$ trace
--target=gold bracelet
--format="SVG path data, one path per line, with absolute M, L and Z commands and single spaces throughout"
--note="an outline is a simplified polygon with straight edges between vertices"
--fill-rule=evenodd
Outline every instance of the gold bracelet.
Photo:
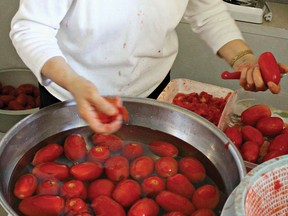
M 245 51 L 241 51 L 240 53 L 233 57 L 230 63 L 230 65 L 232 68 L 235 63 L 237 61 L 244 56 L 248 54 L 253 54 L 252 50 L 243 50 Z

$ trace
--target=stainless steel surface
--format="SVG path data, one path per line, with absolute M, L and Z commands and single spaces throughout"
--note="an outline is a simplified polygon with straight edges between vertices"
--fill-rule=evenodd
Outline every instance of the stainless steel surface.
M 188 143 L 193 146 L 205 155 L 214 165 L 217 169 L 224 183 L 225 190 L 229 195 L 240 182 L 246 173 L 246 170 L 242 159 L 234 145 L 229 142 L 230 141 L 221 130 L 203 118 L 189 111 L 168 103 L 158 101 L 150 99 L 136 98 L 131 98 L 125 97 L 123 101 L 129 112 L 129 126 L 140 126 L 172 135 Z M 69 101 L 53 105 L 49 107 L 42 109 L 36 113 L 31 115 L 17 123 L 13 128 L 6 133 L 0 143 L 0 201 L 5 210 L 12 215 L 17 215 L 9 203 L 9 181 L 13 171 L 17 163 L 28 150 L 45 139 L 61 132 L 67 131 L 71 129 L 80 128 L 87 125 L 78 115 L 74 101 Z

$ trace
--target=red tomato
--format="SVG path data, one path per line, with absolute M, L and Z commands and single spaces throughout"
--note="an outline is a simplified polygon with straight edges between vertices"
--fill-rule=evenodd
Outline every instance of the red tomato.
M 194 192 L 195 192 L 195 188 L 191 182 L 189 181 L 187 177 L 182 174 L 178 173 L 176 174 L 168 177 L 166 183 L 167 190 L 183 196 L 187 198 L 191 198 Z
M 15 184 L 14 191 L 13 191 L 15 196 L 19 199 L 24 199 L 24 198 L 32 196 L 35 192 L 38 184 L 37 179 L 33 174 L 25 174 L 21 176 L 20 176 L 19 180 L 18 178 Z
M 242 144 L 242 134 L 241 132 L 237 127 L 233 126 L 231 127 L 227 127 L 224 131 L 225 135 L 231 140 L 238 149 L 240 149 L 240 148 Z
M 132 178 L 137 180 L 141 180 L 149 176 L 153 173 L 154 169 L 154 161 L 151 157 L 147 156 L 140 156 L 132 161 L 130 165 L 130 174 Z
M 104 168 L 105 166 L 105 171 L 107 178 L 111 180 L 116 182 L 120 181 L 129 177 L 129 163 L 128 159 L 122 156 L 113 156 L 111 157 L 105 161 Z
M 43 147 L 36 152 L 32 161 L 32 163 L 34 166 L 44 162 L 51 162 L 55 160 L 61 156 L 63 152 L 63 148 L 61 145 L 53 143 L 52 143 Z
M 121 150 L 124 144 L 124 141 L 119 137 L 113 134 L 95 134 L 92 136 L 92 140 L 94 144 L 107 147 L 111 152 L 116 152 Z
M 129 118 L 128 112 L 126 108 L 122 105 L 119 104 L 119 99 L 121 99 L 116 97 L 114 98 L 106 98 L 108 97 L 104 98 L 109 101 L 112 104 L 118 109 L 118 113 L 116 115 L 110 116 L 107 115 L 103 113 L 98 113 L 98 117 L 102 123 L 110 123 L 114 121 L 120 113 L 121 116 L 122 114 L 122 119 L 126 122 L 128 122 Z
M 165 189 L 165 182 L 160 177 L 156 176 L 151 176 L 144 179 L 141 184 L 142 191 L 145 196 L 152 197 L 156 195 L 161 191 Z
M 89 212 L 89 210 L 88 206 L 84 200 L 80 198 L 69 198 L 71 199 L 67 199 L 65 203 L 65 216 L 73 216 L 78 215 L 80 214 Z M 89 216 L 89 213 L 88 214 Z
M 165 191 L 161 191 L 156 197 L 156 202 L 165 210 L 169 212 L 173 211 L 177 211 L 182 213 L 186 215 L 190 215 L 191 213 L 195 211 L 195 208 L 191 201 L 184 197 L 175 193 L 169 191 L 163 190 Z
M 69 168 L 66 164 L 55 162 L 45 162 L 35 166 L 32 170 L 32 174 L 33 174 L 38 178 L 42 180 L 47 179 L 55 178 L 61 181 L 65 180 L 69 178 Z
M 96 146 L 94 147 L 93 147 L 89 150 L 88 155 L 88 160 L 90 161 L 94 161 L 94 162 L 98 161 L 99 162 L 103 162 L 110 157 L 110 151 L 107 147 L 103 146 Z
M 195 183 L 203 181 L 206 177 L 206 171 L 204 166 L 200 161 L 195 158 L 191 157 L 184 157 L 180 159 L 179 163 L 179 167 L 180 173 L 181 173 L 187 177 L 192 183 Z
M 112 198 L 119 203 L 124 207 L 128 207 L 135 203 L 141 196 L 141 188 L 139 184 L 139 183 L 134 180 L 130 179 L 124 179 L 117 184 L 112 194 Z
M 38 185 L 37 190 L 37 194 L 40 195 L 58 195 L 60 187 L 59 183 L 57 179 L 51 178 L 53 179 L 48 179 L 43 181 Z
M 142 145 L 139 143 L 129 143 L 124 146 L 123 147 L 121 151 L 121 155 L 125 157 L 129 160 L 132 160 L 143 155 L 144 154 L 144 150 Z
M 207 185 L 203 185 L 196 189 L 196 190 L 193 195 L 192 200 L 192 202 L 196 208 L 197 209 L 204 209 L 202 208 L 209 209 L 213 209 L 218 205 L 220 198 L 220 196 L 219 191 L 217 187 L 213 185 L 205 184 Z
M 113 191 L 115 187 L 115 185 L 111 180 L 107 179 L 98 179 L 92 182 L 88 185 L 88 197 L 91 201 L 92 200 L 98 196 L 101 195 L 105 195 L 111 197 Z
M 123 207 L 118 203 L 111 198 L 107 196 L 103 195 L 101 195 L 92 200 L 91 207 L 96 215 L 107 216 L 126 216 L 126 213 Z
M 197 210 L 190 215 L 192 216 L 216 216 L 216 214 L 210 209 L 199 209 Z
M 138 216 L 140 215 L 145 216 L 143 215 L 150 216 L 158 216 L 159 212 L 159 207 L 157 203 L 152 199 L 148 198 L 143 198 L 139 200 L 129 209 L 127 216 Z
M 156 159 L 155 166 L 155 170 L 158 176 L 165 178 L 171 176 L 172 176 L 176 174 L 178 170 L 178 162 L 172 157 L 162 157 L 157 160 Z
M 150 151 L 157 155 L 161 157 L 177 157 L 179 152 L 177 147 L 170 143 L 163 141 L 154 141 L 150 143 L 149 146 Z
M 260 146 L 264 143 L 264 138 L 262 134 L 258 129 L 254 127 L 249 125 L 246 125 L 241 128 L 242 138 L 243 136 L 243 141 L 252 141 L 256 143 Z
M 80 134 L 72 134 L 68 136 L 67 136 L 64 143 L 64 153 L 67 158 L 68 159 L 72 161 L 80 161 L 84 159 L 86 155 L 87 151 L 86 142 L 82 135 Z
M 162 215 L 165 216 L 185 216 L 187 215 L 181 212 L 175 211 L 171 211 L 173 212 L 170 212 L 166 214 Z
M 285 154 L 288 154 L 288 134 L 280 134 L 273 138 L 271 142 L 270 143 L 268 151 L 269 151 L 269 152 L 274 150 L 279 151 Z
M 266 154 L 265 155 L 262 160 L 261 162 L 264 162 L 277 157 L 284 155 L 284 153 L 280 151 L 274 150 L 271 151 Z
M 258 144 L 254 142 L 250 141 L 247 141 L 242 145 L 241 150 L 241 154 L 244 160 L 245 160 L 252 163 L 256 163 L 258 159 L 260 151 L 260 148 Z
M 279 117 L 274 116 L 272 117 L 265 117 L 261 118 L 257 121 L 256 128 L 265 136 L 269 137 L 273 137 L 281 133 L 283 129 L 284 125 L 284 121 Z
M 50 195 L 35 195 L 37 196 L 28 197 L 22 200 L 19 205 L 19 209 L 24 215 L 35 216 L 57 216 L 61 215 L 64 211 L 65 203 L 64 199 L 58 196 Z
M 70 168 L 70 172 L 72 176 L 76 179 L 83 181 L 92 181 L 100 177 L 103 172 L 103 167 L 101 163 L 97 162 L 84 162 L 74 165 Z
M 241 114 L 241 122 L 246 125 L 255 126 L 258 120 L 263 117 L 269 117 L 271 116 L 271 112 L 270 108 L 266 105 L 262 104 L 256 104 L 244 110 Z
M 63 183 L 60 189 L 60 193 L 61 197 L 66 198 L 64 199 L 71 198 L 80 198 L 84 200 L 86 199 L 87 195 L 87 191 L 86 187 L 82 181 L 73 179 Z

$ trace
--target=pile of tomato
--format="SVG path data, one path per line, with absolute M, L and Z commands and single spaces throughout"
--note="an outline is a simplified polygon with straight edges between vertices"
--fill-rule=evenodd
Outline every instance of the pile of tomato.
M 94 215 L 109 216 L 137 216 L 143 215 L 156 216 L 160 215 L 171 216 L 216 216 L 215 210 L 218 206 L 221 194 L 217 186 L 211 183 L 207 183 L 206 169 L 202 162 L 191 156 L 180 157 L 178 148 L 173 144 L 165 141 L 157 140 L 147 144 L 125 141 L 115 134 L 93 134 L 91 138 L 92 147 L 88 147 L 87 142 L 81 134 L 73 133 L 65 137 L 64 143 L 50 143 L 37 150 L 31 162 L 33 168 L 30 172 L 21 174 L 14 182 L 13 193 L 19 204 L 18 209 L 23 215 L 36 216 L 57 216 L 61 215 L 70 216 L 90 216 Z
M 287 125 L 280 116 L 273 115 L 270 107 L 264 104 L 256 104 L 249 107 L 243 111 L 239 117 L 239 119 L 236 123 L 232 125 L 227 127 L 224 132 L 231 140 L 237 148 L 241 154 L 244 160 L 252 163 L 259 164 L 271 159 L 284 155 L 288 155 L 288 129 Z
M 203 91 L 199 93 L 194 92 L 186 94 L 184 93 L 178 93 L 173 99 L 172 103 L 182 107 L 196 113 L 197 114 L 205 118 L 217 126 L 221 117 L 221 115 L 225 106 L 227 102 L 227 100 L 230 95 L 229 93 L 225 98 L 222 98 L 216 97 L 204 91 Z
M 11 85 L 7 85 L 3 84 L 0 81 L 0 109 L 11 110 L 24 110 L 39 107 L 40 99 L 40 93 L 39 88 L 32 84 L 22 84 L 16 87 Z

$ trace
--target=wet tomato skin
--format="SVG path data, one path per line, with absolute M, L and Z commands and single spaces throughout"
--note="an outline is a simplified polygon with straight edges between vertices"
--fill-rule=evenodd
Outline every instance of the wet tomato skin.
M 57 179 L 53 178 L 49 179 L 44 180 L 38 184 L 37 190 L 37 194 L 40 195 L 58 195 L 60 187 L 59 181 Z
M 78 198 L 70 198 L 66 200 L 65 205 L 65 216 L 72 216 L 79 215 L 89 212 L 89 208 L 86 202 L 82 199 L 77 197 Z
M 50 178 L 55 178 L 61 181 L 63 181 L 69 178 L 69 168 L 66 164 L 62 163 L 54 162 L 45 162 L 35 166 L 32 170 L 32 174 L 33 174 L 38 178 L 42 180 Z
M 113 156 L 111 157 L 105 161 L 104 168 L 105 166 L 105 172 L 107 176 L 107 178 L 111 180 L 111 181 L 118 182 L 129 177 L 129 163 L 128 159 L 122 156 Z
M 151 216 L 158 216 L 160 209 L 158 205 L 153 199 L 149 198 L 142 198 L 133 204 L 131 208 L 129 210 L 127 216 L 148 215 Z
M 124 209 L 120 204 L 115 201 L 110 197 L 103 195 L 101 195 L 92 200 L 91 207 L 96 215 L 107 216 L 112 216 L 110 215 L 117 216 L 126 216 L 126 213 Z
M 150 143 L 149 142 L 149 147 L 150 151 L 157 155 L 161 157 L 177 157 L 179 152 L 177 147 L 170 143 L 163 141 L 154 141 Z
M 35 192 L 36 191 L 38 182 L 36 177 L 32 174 L 25 174 L 21 176 L 17 180 L 15 184 L 14 191 L 13 191 L 15 196 L 19 199 L 24 199 L 24 198 L 32 196 Z
M 77 164 L 76 164 L 70 168 L 70 172 L 73 177 L 78 180 L 83 181 L 91 181 L 96 179 L 101 176 L 101 175 L 103 172 L 103 166 L 101 163 L 97 162 L 92 162 L 86 161 L 88 162 L 84 162 Z
M 87 195 L 87 189 L 83 182 L 79 180 L 73 179 L 68 181 L 67 181 L 63 183 L 60 189 L 60 193 L 61 197 L 66 198 L 64 199 L 73 198 L 80 198 L 84 200 L 86 199 Z
M 85 141 L 84 137 L 80 134 L 72 134 L 68 136 L 67 136 L 64 143 L 64 153 L 67 159 L 71 160 L 72 161 L 80 161 L 84 159 L 87 153 L 86 141 Z
M 32 163 L 34 166 L 41 163 L 46 162 L 54 161 L 55 160 L 61 156 L 63 152 L 63 147 L 60 145 L 55 143 L 51 143 L 43 147 L 36 152 L 33 158 Z
M 45 216 L 56 216 L 61 215 L 64 211 L 65 206 L 65 202 L 64 199 L 59 196 L 49 195 L 38 195 L 34 196 L 28 197 L 22 200 L 19 205 L 19 209 L 24 215 L 35 216 L 40 216 L 38 215 Z

